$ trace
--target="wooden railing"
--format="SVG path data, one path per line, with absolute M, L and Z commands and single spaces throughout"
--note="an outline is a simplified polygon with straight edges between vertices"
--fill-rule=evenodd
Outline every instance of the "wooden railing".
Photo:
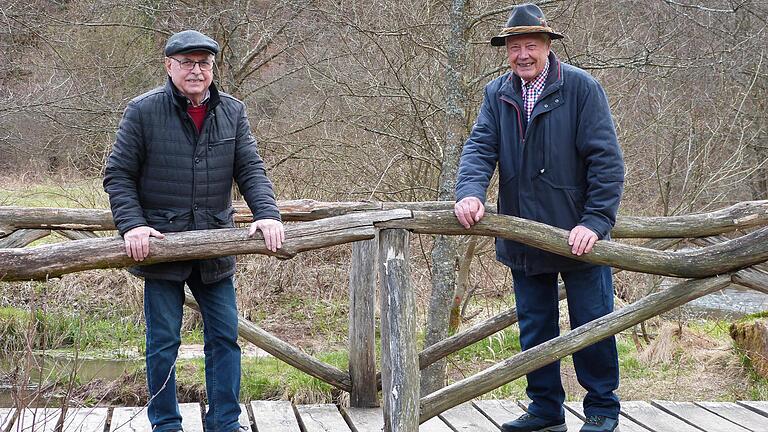
M 449 408 L 495 389 L 540 367 L 648 319 L 733 283 L 768 293 L 768 201 L 743 202 L 717 212 L 671 217 L 620 217 L 612 233 L 613 238 L 651 238 L 640 247 L 606 240 L 596 243 L 591 253 L 577 257 L 571 256 L 565 230 L 510 216 L 490 214 L 469 230 L 460 226 L 451 212 L 452 203 L 323 203 L 304 200 L 279 203 L 284 220 L 301 222 L 287 225 L 285 246 L 275 254 L 267 250 L 261 238 L 247 239 L 245 228 L 169 233 L 164 240 L 151 239 L 151 254 L 145 263 L 257 253 L 286 259 L 304 251 L 353 242 L 350 276 L 350 352 L 349 371 L 344 371 L 320 361 L 242 318 L 239 335 L 280 359 L 350 394 L 352 406 L 376 406 L 381 387 L 387 431 L 417 431 L 418 424 Z M 418 353 L 416 346 L 415 299 L 410 284 L 408 247 L 410 232 L 417 233 L 503 237 L 591 263 L 609 265 L 615 268 L 691 279 L 643 299 L 541 345 L 518 354 L 474 376 L 459 381 L 429 395 L 419 396 L 419 370 L 516 322 L 515 311 L 506 311 Z M 124 253 L 122 238 L 96 236 L 92 231 L 115 229 L 109 212 L 103 210 L 0 207 L 0 281 L 12 281 L 49 278 L 82 270 L 131 266 L 132 262 Z M 377 273 L 380 289 L 382 362 L 381 375 L 376 375 L 374 310 Z M 28 248 L 22 247 L 53 230 L 78 241 Z M 688 238 L 701 248 L 672 251 L 664 250 Z M 244 205 L 237 205 L 236 221 L 247 222 L 250 215 Z M 732 231 L 741 234 L 731 240 L 721 235 Z M 187 296 L 187 306 L 197 307 L 191 296 Z

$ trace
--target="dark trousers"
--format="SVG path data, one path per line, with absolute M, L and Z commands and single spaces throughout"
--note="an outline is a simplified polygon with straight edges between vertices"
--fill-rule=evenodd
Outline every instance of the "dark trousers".
M 556 273 L 531 276 L 526 276 L 524 272 L 512 271 L 519 323 L 521 348 L 526 350 L 559 336 L 558 280 Z M 600 415 L 618 419 L 619 401 L 615 393 L 619 383 L 618 357 L 615 338 L 611 337 L 574 353 L 573 360 L 579 383 L 588 391 L 583 402 L 585 416 Z M 603 266 L 596 266 L 585 270 L 561 273 L 566 288 L 571 329 L 613 312 L 613 288 L 611 268 Z M 559 360 L 528 374 L 526 392 L 531 401 L 529 412 L 535 416 L 550 419 L 562 419 L 564 415 L 563 405 L 565 394 L 561 381 Z
M 238 319 L 234 286 L 232 276 L 207 285 L 200 280 L 199 270 L 195 268 L 186 283 L 200 306 L 203 320 L 206 388 L 209 409 L 205 417 L 205 426 L 207 432 L 229 432 L 237 430 L 239 426 L 238 418 L 240 414 L 239 399 L 241 367 L 240 361 L 241 353 L 237 340 L 238 334 Z M 175 365 L 181 340 L 180 333 L 184 300 L 184 282 L 153 279 L 146 279 L 144 293 L 145 318 L 147 327 L 146 342 L 147 381 L 151 398 L 148 407 L 148 417 L 155 432 L 181 430 L 181 417 L 178 406 L 176 392 Z

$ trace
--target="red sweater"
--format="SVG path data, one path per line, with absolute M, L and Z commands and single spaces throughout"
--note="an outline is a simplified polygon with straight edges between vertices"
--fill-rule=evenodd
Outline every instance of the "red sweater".
M 191 117 L 197 128 L 198 132 L 201 130 L 205 116 L 207 108 L 207 104 L 203 104 L 197 107 L 194 107 L 190 104 L 188 107 L 188 113 Z

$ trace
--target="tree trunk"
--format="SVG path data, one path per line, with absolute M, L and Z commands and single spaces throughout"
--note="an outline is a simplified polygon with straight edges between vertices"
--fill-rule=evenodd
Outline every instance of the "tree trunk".
M 465 0 L 453 0 L 449 19 L 451 31 L 447 43 L 446 97 L 445 138 L 439 186 L 438 201 L 453 201 L 460 150 L 466 135 L 466 91 L 463 81 L 464 59 L 467 51 L 465 11 L 467 6 Z M 426 326 L 425 348 L 446 338 L 448 334 L 450 308 L 453 302 L 456 276 L 455 272 L 456 246 L 455 240 L 447 236 L 436 236 L 432 253 L 432 289 Z M 444 386 L 446 361 L 442 359 L 423 371 L 421 377 L 421 394 L 428 394 Z

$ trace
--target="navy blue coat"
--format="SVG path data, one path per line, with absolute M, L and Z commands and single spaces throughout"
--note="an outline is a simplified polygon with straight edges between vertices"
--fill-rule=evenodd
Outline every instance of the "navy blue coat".
M 497 164 L 499 168 L 499 187 L 498 210 L 500 214 L 513 215 L 569 230 L 578 225 L 583 225 L 595 232 L 600 239 L 608 238 L 614 224 L 623 188 L 624 165 L 606 95 L 599 83 L 585 71 L 560 61 L 550 52 L 550 69 L 543 92 L 536 103 L 528 124 L 523 107 L 520 77 L 510 72 L 490 82 L 485 88 L 484 100 L 475 124 L 461 156 L 456 189 L 456 201 L 472 196 L 485 202 L 487 189 Z M 585 263 L 539 250 L 513 241 L 496 239 L 497 259 L 515 270 L 524 271 L 529 275 L 570 271 L 589 266 Z
M 138 226 L 151 226 L 161 233 L 234 227 L 231 191 L 234 178 L 255 219 L 280 219 L 271 181 L 267 177 L 263 161 L 257 151 L 257 143 L 251 133 L 243 102 L 211 86 L 206 115 L 199 133 L 187 111 L 187 99 L 178 92 L 169 79 L 166 84 L 133 99 L 127 106 L 118 129 L 115 142 L 106 164 L 103 185 L 109 196 L 114 222 L 121 235 Z M 199 265 L 203 282 L 210 283 L 233 275 L 235 271 L 235 258 L 231 256 L 193 261 L 171 262 L 132 267 L 130 271 L 137 276 L 168 280 L 183 281 L 188 278 L 195 264 Z

